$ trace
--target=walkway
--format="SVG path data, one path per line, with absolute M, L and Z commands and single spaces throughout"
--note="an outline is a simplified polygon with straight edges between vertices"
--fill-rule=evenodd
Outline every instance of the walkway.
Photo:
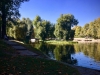
M 18 50 L 16 51 L 20 54 L 18 55 L 24 55 L 33 56 L 37 56 L 39 55 L 35 53 L 26 49 L 26 48 L 17 43 L 16 41 L 12 40 L 7 41 L 5 40 L 6 43 L 10 45 L 16 50 Z

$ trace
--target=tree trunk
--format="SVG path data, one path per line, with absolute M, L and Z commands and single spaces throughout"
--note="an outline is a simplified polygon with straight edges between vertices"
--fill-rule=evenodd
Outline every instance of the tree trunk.
M 2 39 L 4 39 L 4 37 L 6 34 L 6 13 L 5 8 L 5 4 L 3 2 L 2 7 L 2 27 L 1 25 L 2 37 L 1 35 Z
M 1 38 L 1 22 L 0 24 L 0 40 Z

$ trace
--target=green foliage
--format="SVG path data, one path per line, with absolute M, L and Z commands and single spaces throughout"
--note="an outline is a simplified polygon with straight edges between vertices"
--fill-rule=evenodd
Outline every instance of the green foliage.
M 27 27 L 20 27 L 16 26 L 14 31 L 15 33 L 14 38 L 18 40 L 24 40 L 26 36 L 26 31 L 27 33 L 26 28 Z
M 34 37 L 32 35 L 35 32 L 33 32 L 33 25 L 32 25 L 32 21 L 29 18 L 23 18 L 22 21 L 21 20 L 16 20 L 17 23 L 15 26 L 13 23 L 10 26 L 7 26 L 7 34 L 8 36 L 12 37 L 18 40 L 28 40 L 28 42 L 31 37 Z M 26 36 L 28 36 L 26 37 Z M 27 38 L 28 37 L 28 38 Z
M 45 30 L 41 25 L 38 30 L 38 33 L 36 34 L 38 34 L 40 39 L 43 40 L 45 40 L 46 36 L 46 34 Z
M 50 30 L 48 34 L 51 39 L 54 38 L 55 38 L 54 32 L 55 28 L 55 25 L 51 25 L 50 28 Z
M 1 11 L 0 15 L 4 14 L 6 11 L 6 18 L 10 20 L 11 20 L 12 15 L 13 16 L 17 18 L 20 16 L 18 8 L 19 10 L 21 3 L 25 2 L 26 1 L 30 1 L 28 0 L 0 0 L 0 11 Z M 3 7 L 5 7 L 5 12 L 3 12 Z
M 21 4 L 22 3 L 26 1 L 30 1 L 28 0 L 0 0 L 0 16 L 2 19 L 2 27 L 1 25 L 2 33 L 2 37 L 3 39 L 6 34 L 6 23 L 8 20 L 14 22 L 16 18 L 19 18 L 20 17 L 19 10 L 18 10 Z
M 78 42 L 68 41 L 58 41 L 54 40 L 50 40 L 48 41 L 44 41 L 48 44 L 55 45 L 66 45 L 71 44 L 71 45 L 75 43 L 76 43 Z
M 75 31 L 76 30 L 71 30 L 70 33 L 70 39 L 73 40 L 74 39 Z
M 75 37 L 89 37 L 97 39 L 98 38 L 99 40 L 100 36 L 100 18 L 99 18 L 95 20 L 94 21 L 89 23 L 90 24 L 85 24 L 83 27 L 77 26 L 72 29 L 75 30 Z
M 49 36 L 53 34 L 50 32 L 51 28 L 51 23 L 49 21 L 43 20 L 42 20 L 40 16 L 36 16 L 36 17 L 33 21 L 33 23 L 35 27 L 34 26 L 35 32 L 35 37 L 41 39 L 42 40 L 46 40 L 44 39 L 51 37 Z
M 81 35 L 82 27 L 80 26 L 76 26 L 72 29 L 75 30 L 75 35 L 73 36 L 77 37 L 81 37 Z
M 28 18 L 24 20 L 23 23 L 25 23 L 25 24 L 27 28 L 26 36 L 28 36 L 30 40 L 30 38 L 33 36 L 31 36 L 33 32 L 33 26 L 32 21 Z
M 55 24 L 55 29 L 54 34 L 56 37 L 57 38 L 65 40 L 69 40 L 70 37 L 71 27 L 78 24 L 78 22 L 74 17 L 74 16 L 70 14 L 67 14 L 63 15 L 63 14 L 59 17 L 61 18 L 58 18 L 56 26 Z
M 33 19 L 33 24 L 35 28 L 38 28 L 39 25 L 37 24 L 39 21 L 39 24 L 42 20 L 40 16 L 36 16 L 34 20 Z

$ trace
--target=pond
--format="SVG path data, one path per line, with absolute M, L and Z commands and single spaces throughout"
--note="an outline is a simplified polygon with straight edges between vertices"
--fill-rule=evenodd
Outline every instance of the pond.
M 100 44 L 98 43 L 79 43 L 71 45 L 52 45 L 44 43 L 38 43 L 40 44 L 31 45 L 33 46 L 39 50 L 40 50 L 51 58 L 51 59 L 64 62 L 67 63 L 79 66 L 90 68 L 100 70 Z

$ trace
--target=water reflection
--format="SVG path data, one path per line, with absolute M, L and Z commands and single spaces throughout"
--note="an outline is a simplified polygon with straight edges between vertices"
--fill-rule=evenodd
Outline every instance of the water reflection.
M 96 61 L 100 61 L 100 44 L 96 43 L 84 43 L 86 44 L 82 43 L 84 44 L 74 44 L 75 51 L 76 53 L 79 52 L 83 52 L 85 54 L 83 55 L 89 56 L 89 57 L 94 59 Z
M 45 43 L 41 43 L 39 44 L 31 45 L 33 46 L 39 50 L 40 50 L 47 55 L 52 59 L 59 60 L 57 61 L 61 61 L 71 64 L 77 64 L 77 60 L 75 59 L 73 58 L 75 57 L 71 57 L 71 54 L 75 53 L 74 49 L 74 45 L 50 45 Z
M 71 64 L 75 64 L 76 65 L 85 67 L 92 68 L 100 70 L 100 44 L 96 43 L 82 43 L 84 44 L 80 43 L 82 44 L 79 43 L 71 45 L 51 45 L 44 43 L 41 43 L 37 44 L 32 44 L 32 46 L 43 52 L 43 53 L 47 55 L 52 59 L 64 62 Z
M 77 62 L 77 60 L 72 57 L 71 56 L 72 53 L 76 53 L 74 51 L 74 46 L 72 45 L 63 45 L 65 46 L 61 45 L 59 45 L 55 47 L 54 51 L 54 55 L 56 60 L 66 62 L 70 64 L 76 64 Z

